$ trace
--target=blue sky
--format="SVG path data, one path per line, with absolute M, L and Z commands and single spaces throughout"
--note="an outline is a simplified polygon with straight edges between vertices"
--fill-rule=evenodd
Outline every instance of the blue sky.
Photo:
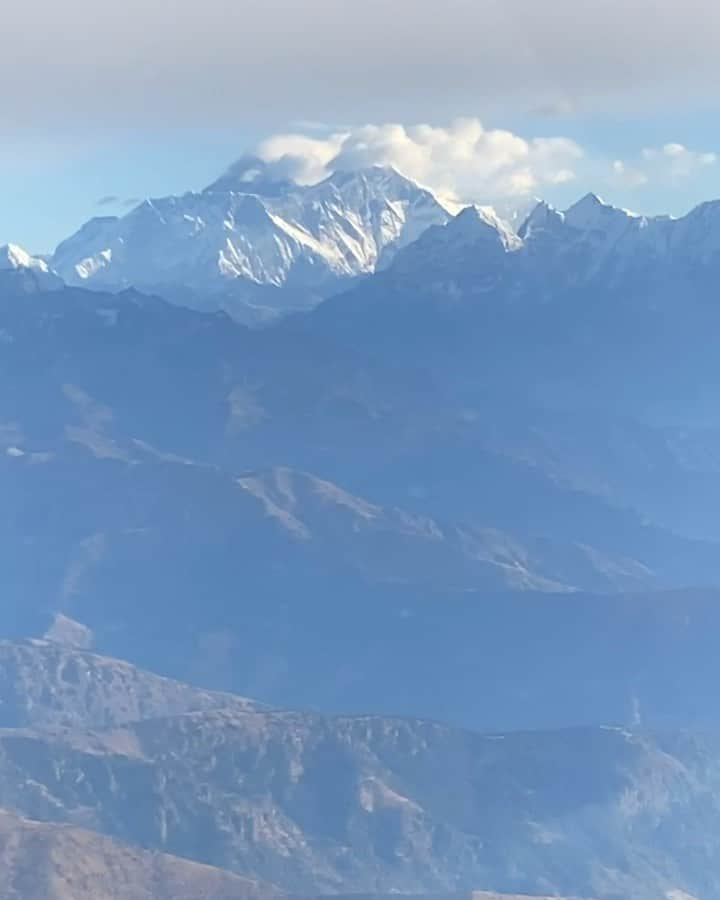
M 175 129 L 167 131 L 112 134 L 37 133 L 22 135 L 0 149 L 0 244 L 10 241 L 21 244 L 34 252 L 47 252 L 92 216 L 123 214 L 136 199 L 202 188 L 220 173 L 238 154 L 238 149 L 258 138 L 247 131 L 228 132 L 211 129 L 187 132 Z
M 294 0 L 204 0 L 203 4 L 154 0 L 128 0 L 123 4 L 99 4 L 93 0 L 27 0 L 4 11 L 0 43 L 0 74 L 7 85 L 0 114 L 0 242 L 16 241 L 34 252 L 46 252 L 92 215 L 122 213 L 131 199 L 201 188 L 245 151 L 260 148 L 267 159 L 306 178 L 321 176 L 338 156 L 345 165 L 389 161 L 430 186 L 476 202 L 512 202 L 525 192 L 563 205 L 589 190 L 641 212 L 680 214 L 703 199 L 720 196 L 720 131 L 714 87 L 720 78 L 716 38 L 720 30 L 720 5 L 699 0 L 545 0 Z M 119 198 L 99 206 L 100 198 Z

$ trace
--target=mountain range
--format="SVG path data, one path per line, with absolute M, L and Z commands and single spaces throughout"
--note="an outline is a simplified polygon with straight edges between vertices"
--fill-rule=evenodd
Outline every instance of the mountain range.
M 338 172 L 316 186 L 266 183 L 261 162 L 255 160 L 197 193 L 146 201 L 122 217 L 95 218 L 58 246 L 49 263 L 67 284 L 115 291 L 132 286 L 204 309 L 225 309 L 241 320 L 261 322 L 290 309 L 310 307 L 332 293 L 337 293 L 351 280 L 386 265 L 396 251 L 414 240 L 430 225 L 446 222 L 450 214 L 433 195 L 391 169 L 376 168 L 354 173 Z
M 718 556 L 712 523 L 718 476 L 692 428 L 683 434 L 625 417 L 530 408 L 499 383 L 496 403 L 475 414 L 456 384 L 459 369 L 471 374 L 473 361 L 453 351 L 429 374 L 408 368 L 402 349 L 383 359 L 379 343 L 359 352 L 328 338 L 329 306 L 310 335 L 307 326 L 248 331 L 221 315 L 205 315 L 133 293 L 111 295 L 66 289 L 47 293 L 6 292 L 0 300 L 0 328 L 3 334 L 0 479 L 6 504 L 1 546 L 7 594 L 6 625 L 15 634 L 42 633 L 57 610 L 88 624 L 105 650 L 209 687 L 252 695 L 272 704 L 318 705 L 328 711 L 405 711 L 484 728 L 628 722 L 636 703 L 654 724 L 714 724 L 714 706 L 703 706 L 715 660 L 695 651 L 715 626 Z M 678 528 L 676 498 L 693 495 L 691 529 Z M 502 683 L 479 702 L 474 684 L 501 671 Z M 668 658 L 686 688 L 667 690 Z M 577 653 L 584 653 L 584 677 L 573 676 Z M 522 648 L 519 658 L 504 652 L 508 639 Z M 397 678 L 398 653 L 404 658 L 404 677 Z M 592 718 L 583 691 L 595 695 Z M 688 713 L 687 692 L 698 701 Z M 545 643 L 535 640 L 544 622 Z
M 33 727 L 0 728 L 0 785 L 6 812 L 0 815 L 2 874 L 17 898 L 156 897 L 263 898 L 293 894 L 431 892 L 459 897 L 479 886 L 506 892 L 558 897 L 572 892 L 588 898 L 710 897 L 718 894 L 717 785 L 720 749 L 716 735 L 683 732 L 658 734 L 615 728 L 578 729 L 556 732 L 475 734 L 427 721 L 374 716 L 324 717 L 308 711 L 259 710 L 229 696 L 225 705 L 178 714 L 176 699 L 186 694 L 187 709 L 197 706 L 198 690 L 164 681 L 173 700 L 145 709 L 152 717 L 112 722 L 107 728 L 88 728 L 96 713 L 89 703 L 87 725 L 77 718 L 87 694 L 78 687 L 78 673 L 103 671 L 118 683 L 129 676 L 138 690 L 152 690 L 161 679 L 117 661 L 40 641 L 2 645 L 3 658 L 43 679 L 48 722 L 35 712 Z M 70 727 L 56 724 L 65 710 Z
M 271 177 L 263 161 L 246 156 L 201 192 L 146 200 L 125 215 L 91 219 L 47 257 L 34 257 L 16 245 L 7 245 L 0 254 L 0 269 L 28 269 L 47 279 L 53 274 L 69 285 L 114 292 L 133 287 L 200 310 L 225 310 L 240 321 L 261 325 L 293 310 L 312 308 L 326 298 L 344 291 L 357 279 L 387 268 L 399 252 L 402 258 L 394 268 L 397 275 L 411 280 L 442 257 L 444 268 L 457 278 L 457 254 L 462 255 L 463 278 L 473 280 L 473 294 L 488 294 L 502 281 L 517 303 L 522 295 L 535 304 L 558 298 L 558 294 L 599 284 L 620 289 L 674 291 L 694 269 L 694 279 L 718 266 L 719 204 L 704 203 L 682 218 L 641 216 L 606 204 L 591 193 L 562 213 L 540 200 L 525 217 L 507 223 L 489 207 L 468 207 L 458 215 L 459 204 L 442 200 L 393 169 L 378 167 L 357 171 L 336 171 L 319 184 L 303 185 Z M 457 283 L 443 286 L 446 297 L 458 291 Z
M 716 636 L 720 625 L 720 445 L 717 283 L 720 235 L 717 203 L 707 203 L 680 219 L 638 217 L 589 195 L 563 213 L 540 202 L 517 228 L 485 206 L 455 210 L 392 170 L 338 172 L 317 186 L 274 180 L 258 161 L 245 159 L 203 192 L 145 202 L 121 218 L 93 220 L 46 258 L 9 246 L 0 253 L 0 560 L 4 577 L 0 640 L 0 857 L 19 898 L 81 899 L 91 876 L 113 896 L 107 871 L 127 872 L 127 897 L 145 898 L 183 880 L 213 898 L 415 893 L 468 897 L 475 890 L 607 900 L 712 900 L 720 895 L 716 794 L 719 757 Z M 83 847 L 90 869 L 65 864 L 69 846 Z
M 174 900 L 313 900 L 320 897 L 285 894 L 269 885 L 263 885 L 224 870 L 153 851 L 145 851 L 99 834 L 71 826 L 26 820 L 6 811 L 0 811 L 0 889 L 7 900 Z M 431 895 L 407 896 L 410 900 L 467 900 L 552 900 L 548 897 L 531 898 L 494 892 L 475 891 Z M 351 895 L 358 900 L 386 900 L 387 894 Z M 341 895 L 334 895 L 339 900 L 352 900 Z M 579 898 L 560 898 L 560 900 L 579 900 Z

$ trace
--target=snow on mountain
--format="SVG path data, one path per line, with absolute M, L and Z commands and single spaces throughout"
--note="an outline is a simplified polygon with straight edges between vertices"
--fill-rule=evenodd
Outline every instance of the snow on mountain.
M 456 244 L 473 243 L 483 241 L 499 247 L 506 251 L 512 251 L 517 249 L 522 245 L 522 241 L 509 223 L 498 215 L 494 208 L 486 206 L 470 206 L 463 210 L 455 217 L 446 230 L 451 242 Z
M 245 161 L 202 192 L 145 201 L 123 217 L 94 218 L 56 249 L 51 265 L 68 284 L 115 290 L 130 286 L 153 290 L 177 301 L 179 288 L 209 303 L 244 315 L 248 304 L 307 307 L 339 289 L 347 279 L 372 272 L 389 262 L 396 251 L 416 239 L 427 227 L 448 221 L 449 213 L 431 193 L 391 169 L 377 167 L 359 172 L 337 172 L 317 185 L 308 186 L 268 179 L 261 166 Z M 283 288 L 282 297 L 272 292 Z
M 683 279 L 690 266 L 698 274 L 705 272 L 712 277 L 720 263 L 720 201 L 703 204 L 679 219 L 666 216 L 647 217 L 610 205 L 591 192 L 563 212 L 540 200 L 518 229 L 487 207 L 469 207 L 445 224 L 428 229 L 415 244 L 400 252 L 391 268 L 393 274 L 435 290 L 452 291 L 459 281 L 476 286 L 476 293 L 500 286 L 499 275 L 513 298 L 525 294 L 537 299 L 561 289 L 590 283 L 607 290 L 630 284 L 667 288 L 671 281 Z
M 507 255 L 522 248 L 523 241 L 508 223 L 501 219 L 491 207 L 469 206 L 460 212 L 446 224 L 429 228 L 412 244 L 399 252 L 391 267 L 393 276 L 402 278 L 412 283 L 416 275 L 424 273 L 429 267 L 438 272 L 450 272 L 454 281 L 458 278 L 475 279 L 487 288 L 488 283 L 493 282 L 492 273 L 505 266 Z
M 720 199 L 703 203 L 695 208 L 687 215 L 679 219 L 664 218 L 664 228 L 667 250 L 676 257 L 688 257 L 696 263 L 707 264 L 720 262 Z
M 358 171 L 337 171 L 317 185 L 300 185 L 255 157 L 244 157 L 203 191 L 145 201 L 122 217 L 94 217 L 56 249 L 49 266 L 69 285 L 114 292 L 129 287 L 158 294 L 175 303 L 207 310 L 224 309 L 237 319 L 251 324 L 270 321 L 290 311 L 310 308 L 347 287 L 353 280 L 385 269 L 437 292 L 475 284 L 474 293 L 487 293 L 505 283 L 514 298 L 530 293 L 537 299 L 563 288 L 592 282 L 611 290 L 632 279 L 663 279 L 668 283 L 688 266 L 708 267 L 720 261 L 720 201 L 703 204 L 682 218 L 645 217 L 606 203 L 595 194 L 587 194 L 563 212 L 539 200 L 532 209 L 508 208 L 507 215 L 487 206 L 471 206 L 459 211 L 391 168 L 375 167 Z M 0 252 L 0 268 L 48 273 L 48 264 L 11 245 Z
M 0 247 L 0 270 L 13 270 L 26 269 L 45 273 L 49 272 L 48 264 L 43 260 L 30 254 L 20 246 L 15 244 L 10 243 Z
M 535 267 L 539 266 L 547 276 L 567 282 L 585 281 L 596 277 L 602 272 L 619 274 L 643 259 L 651 248 L 648 239 L 653 231 L 655 221 L 606 203 L 595 194 L 590 192 L 562 213 L 542 201 L 534 208 L 518 231 L 524 243 L 524 257 L 533 261 Z
M 62 286 L 62 281 L 50 268 L 44 259 L 33 256 L 20 246 L 10 243 L 0 247 L 0 284 L 9 281 L 20 286 L 25 293 L 32 293 L 36 291 L 54 290 Z

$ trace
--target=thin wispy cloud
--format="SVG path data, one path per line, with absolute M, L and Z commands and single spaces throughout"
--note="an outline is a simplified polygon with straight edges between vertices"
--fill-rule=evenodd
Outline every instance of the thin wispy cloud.
M 571 116 L 575 111 L 575 107 L 572 101 L 566 97 L 558 97 L 560 98 L 548 99 L 539 101 L 528 110 L 529 115 L 543 118 L 558 118 Z
M 656 148 L 646 148 L 635 158 L 630 160 L 616 159 L 612 165 L 612 179 L 617 185 L 627 188 L 641 188 L 653 184 L 661 184 L 665 186 L 680 185 L 688 180 L 701 174 L 718 163 L 718 157 L 715 152 L 692 150 L 677 142 L 671 142 Z
M 135 206 L 142 201 L 140 197 L 130 197 L 124 198 L 120 196 L 112 194 L 108 194 L 98 199 L 95 204 L 97 207 L 106 208 L 110 207 L 121 208 L 129 208 Z

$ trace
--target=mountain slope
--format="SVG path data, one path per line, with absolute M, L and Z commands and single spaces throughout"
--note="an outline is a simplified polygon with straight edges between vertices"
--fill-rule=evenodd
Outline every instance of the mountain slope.
M 378 896 L 388 892 L 434 892 L 439 900 L 460 900 L 479 883 L 500 893 L 473 893 L 472 900 L 531 895 L 637 900 L 714 897 L 720 889 L 720 844 L 718 840 L 720 745 L 718 734 L 688 731 L 657 733 L 610 727 L 538 732 L 477 734 L 422 720 L 384 716 L 328 717 L 309 712 L 252 710 L 228 697 L 226 706 L 163 718 L 151 718 L 101 730 L 57 727 L 55 709 L 37 710 L 35 729 L 0 729 L 0 785 L 5 809 L 0 816 L 0 887 L 8 898 L 74 900 L 85 897 L 130 898 L 263 898 L 277 895 L 271 883 L 307 898 L 330 891 Z M 104 681 L 106 668 L 124 665 L 114 660 L 96 660 L 92 681 Z M 30 646 L 41 651 L 28 662 L 43 672 L 45 645 Z M 188 859 L 216 867 L 209 869 L 188 863 Z
M 98 728 L 121 725 L 127 722 L 194 711 L 221 708 L 242 710 L 254 708 L 255 704 L 236 695 L 208 692 L 140 670 L 123 661 L 61 646 L 49 640 L 19 643 L 0 641 L 0 727 L 75 727 Z
M 637 439 L 626 422 L 592 420 L 593 413 L 565 420 L 518 404 L 513 385 L 497 383 L 497 397 L 487 397 L 486 372 L 439 339 L 434 352 L 443 355 L 426 375 L 406 360 L 403 343 L 394 350 L 399 362 L 344 351 L 342 345 L 284 332 L 249 333 L 218 316 L 203 316 L 131 294 L 118 297 L 70 290 L 26 303 L 8 296 L 0 302 L 0 325 L 7 338 L 1 366 L 8 388 L 0 402 L 0 421 L 6 424 L 5 453 L 25 450 L 28 455 L 6 457 L 5 467 L 40 478 L 32 459 L 67 442 L 109 459 L 182 460 L 208 463 L 236 472 L 280 468 L 310 471 L 379 507 L 398 507 L 442 522 L 501 530 L 524 545 L 533 557 L 537 538 L 578 545 L 571 553 L 579 559 L 584 547 L 611 560 L 606 585 L 626 588 L 652 583 L 637 572 L 614 582 L 610 571 L 622 559 L 639 561 L 663 583 L 712 580 L 711 556 L 689 546 L 666 553 L 666 540 L 630 512 L 624 490 L 636 489 L 652 466 L 658 473 L 654 495 L 660 500 L 674 481 L 673 497 L 683 496 L 693 475 L 664 447 L 665 437 L 646 429 L 642 440 L 655 441 L 657 451 L 623 478 L 609 504 L 601 493 L 606 460 L 592 459 L 588 474 L 572 471 L 608 444 L 610 450 L 626 441 L 633 455 Z M 591 561 L 586 576 L 538 571 L 547 581 L 603 589 L 603 575 L 593 581 Z M 713 495 L 706 481 L 691 494 L 696 517 Z M 563 432 L 578 444 L 558 459 L 546 449 L 549 442 L 567 442 Z M 515 381 L 528 374 L 515 371 Z M 461 373 L 467 385 L 456 384 Z
M 29 821 L 0 810 L 0 893 L 5 900 L 264 900 L 281 895 L 272 889 L 226 872 L 154 852 L 146 852 L 81 829 Z
M 720 379 L 713 337 L 720 325 L 714 287 L 720 267 L 720 257 L 712 250 L 720 237 L 714 204 L 702 206 L 681 219 L 644 219 L 603 204 L 589 196 L 564 214 L 540 205 L 520 231 L 521 244 L 508 245 L 501 229 L 471 211 L 446 225 L 430 229 L 414 244 L 399 253 L 390 268 L 284 327 L 343 344 L 348 349 L 388 359 L 410 371 L 422 359 L 442 403 L 455 409 L 474 445 L 492 446 L 587 492 L 604 496 L 674 530 L 709 536 L 718 533 L 711 514 L 719 495 L 710 447 L 718 424 L 715 397 Z
M 237 713 L 222 710 L 138 723 L 105 733 L 0 731 L 0 783 L 5 805 L 32 818 L 83 825 L 117 838 L 219 866 L 302 893 L 468 890 L 478 884 L 509 893 L 568 894 L 632 900 L 653 900 L 679 890 L 700 897 L 716 896 L 720 888 L 717 787 L 720 779 L 720 748 L 716 735 L 635 733 L 613 728 L 513 734 L 473 734 L 422 721 L 376 717 L 328 718 L 297 712 Z
M 68 826 L 30 821 L 0 809 L 0 889 L 4 900 L 271 900 L 288 896 L 276 889 L 219 869 L 163 854 L 141 850 L 88 831 Z M 552 900 L 548 897 L 525 897 L 480 891 L 461 894 L 408 896 L 405 900 Z M 336 900 L 391 900 L 387 895 L 335 895 Z M 316 895 L 305 895 L 296 900 L 320 900 Z

